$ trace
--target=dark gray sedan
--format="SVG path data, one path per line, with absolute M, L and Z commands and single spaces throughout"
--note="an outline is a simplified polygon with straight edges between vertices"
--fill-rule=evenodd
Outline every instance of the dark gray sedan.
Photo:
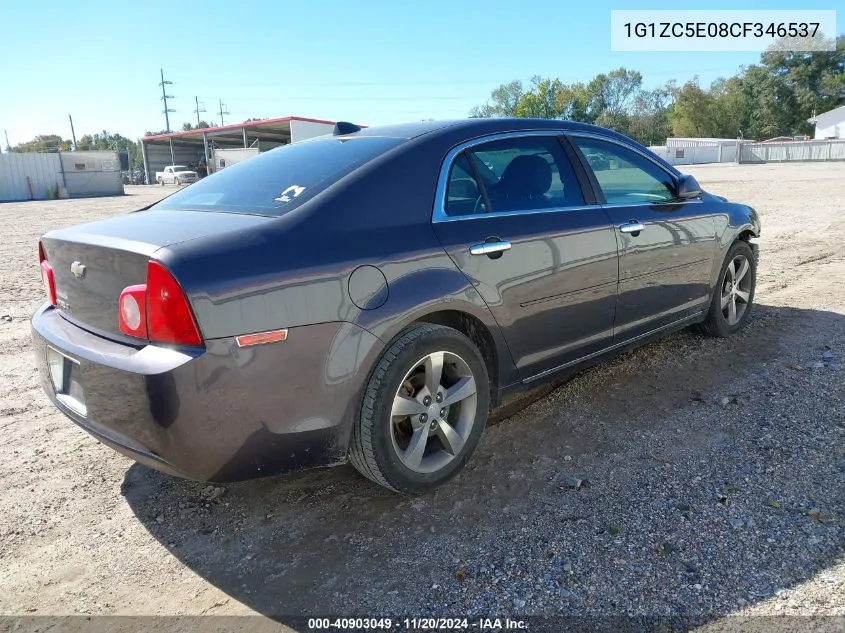
M 278 148 L 223 170 L 139 212 L 44 234 L 39 247 L 42 275 L 49 300 L 33 317 L 33 339 L 46 393 L 63 413 L 102 442 L 153 468 L 201 481 L 229 481 L 350 461 L 365 477 L 399 492 L 419 493 L 446 481 L 463 467 L 476 448 L 490 409 L 508 395 L 692 324 L 709 335 L 729 336 L 745 324 L 754 298 L 759 221 L 754 209 L 702 191 L 696 182 L 633 141 L 610 130 L 570 122 L 521 119 L 477 119 L 364 129 L 338 123 L 335 134 Z

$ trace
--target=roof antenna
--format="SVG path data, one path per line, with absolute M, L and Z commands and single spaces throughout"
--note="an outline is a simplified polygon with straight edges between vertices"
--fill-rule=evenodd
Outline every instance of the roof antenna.
M 339 121 L 335 123 L 332 135 L 336 136 L 355 133 L 360 131 L 362 129 L 360 127 L 352 123 L 348 122 Z

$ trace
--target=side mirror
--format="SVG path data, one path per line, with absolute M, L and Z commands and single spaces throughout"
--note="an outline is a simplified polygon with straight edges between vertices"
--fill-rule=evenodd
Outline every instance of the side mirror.
M 678 180 L 677 191 L 677 198 L 680 200 L 690 200 L 700 197 L 702 193 L 700 186 L 692 175 L 681 175 Z

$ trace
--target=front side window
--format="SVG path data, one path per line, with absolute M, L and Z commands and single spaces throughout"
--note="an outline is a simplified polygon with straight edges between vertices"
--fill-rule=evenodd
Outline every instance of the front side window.
M 452 165 L 447 186 L 445 206 L 446 214 L 451 216 L 503 212 L 512 212 L 562 208 L 583 205 L 584 199 L 574 172 L 557 138 L 553 137 L 532 136 L 528 137 L 496 140 L 474 146 L 459 154 Z
M 669 173 L 642 156 L 617 144 L 585 137 L 575 137 L 571 139 L 583 155 L 592 170 L 608 204 L 634 204 L 647 202 L 657 204 L 671 201 L 675 197 L 673 180 Z
M 402 139 L 376 137 L 348 138 L 322 137 L 283 146 L 230 166 L 166 198 L 150 208 L 165 210 L 194 210 L 279 216 L 297 207 L 344 176 L 400 144 Z

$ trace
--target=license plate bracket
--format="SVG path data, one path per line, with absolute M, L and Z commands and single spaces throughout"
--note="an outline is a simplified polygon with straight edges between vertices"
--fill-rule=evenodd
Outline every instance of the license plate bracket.
M 46 359 L 49 378 L 58 401 L 63 405 L 81 417 L 87 417 L 87 407 L 85 403 L 84 390 L 80 381 L 81 374 L 79 361 L 72 358 L 48 345 Z

